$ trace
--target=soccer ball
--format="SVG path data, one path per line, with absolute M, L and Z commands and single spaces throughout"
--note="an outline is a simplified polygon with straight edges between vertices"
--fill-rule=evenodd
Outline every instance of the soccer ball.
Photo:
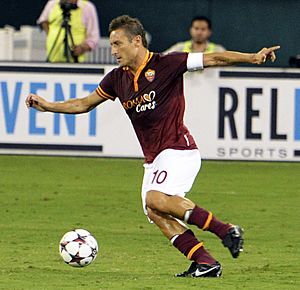
M 82 229 L 76 229 L 66 233 L 62 238 L 59 244 L 59 252 L 65 263 L 66 263 L 74 267 L 83 267 L 89 265 L 96 258 L 98 251 L 98 245 L 96 240 L 91 234 L 91 233 L 86 230 Z

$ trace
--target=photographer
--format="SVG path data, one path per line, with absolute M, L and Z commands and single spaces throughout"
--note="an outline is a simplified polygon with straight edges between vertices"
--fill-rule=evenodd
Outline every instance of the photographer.
M 60 32 L 62 24 L 64 20 L 64 16 L 66 13 L 70 15 L 68 22 L 71 28 L 71 35 L 68 39 L 69 46 L 72 51 L 72 55 L 78 58 L 78 62 L 84 62 L 84 53 L 91 50 L 95 49 L 99 41 L 100 36 L 97 12 L 94 4 L 86 0 L 49 0 L 37 21 L 40 26 L 47 34 L 47 49 L 48 61 L 53 62 L 68 62 L 67 58 L 65 54 L 64 43 L 65 31 L 63 30 Z M 70 62 L 74 62 L 74 58 L 71 58 Z M 71 39 L 73 37 L 74 46 Z

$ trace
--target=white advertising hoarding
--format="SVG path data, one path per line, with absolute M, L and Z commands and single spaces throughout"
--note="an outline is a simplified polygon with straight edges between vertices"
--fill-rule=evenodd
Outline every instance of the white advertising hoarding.
M 9 66 L 11 67 L 0 66 L 0 153 L 67 155 L 104 156 L 133 157 L 141 157 L 142 153 L 130 123 L 119 102 L 107 102 L 87 114 L 77 115 L 42 113 L 32 109 L 27 109 L 24 102 L 29 92 L 35 93 L 44 97 L 50 101 L 59 101 L 86 96 L 97 87 L 104 75 L 111 70 L 113 66 L 83 66 L 67 68 L 63 66 L 56 65 L 24 66 Z
M 300 161 L 300 70 L 285 69 L 214 68 L 216 69 L 207 69 L 203 72 L 188 73 L 185 77 L 185 91 L 187 107 L 185 120 L 200 149 L 203 159 L 294 161 Z M 106 102 L 88 114 L 78 115 L 68 115 L 37 112 L 33 109 L 27 110 L 24 101 L 29 92 L 37 93 L 52 101 L 60 101 L 85 96 L 95 89 L 105 74 L 111 70 L 113 66 L 74 66 L 68 67 L 64 65 L 30 64 L 1 64 L 0 69 L 0 154 L 33 154 L 129 157 L 142 157 L 142 153 L 128 118 L 119 102 Z
M 187 101 L 186 122 L 194 135 L 204 158 L 213 159 L 248 160 L 300 161 L 300 71 L 294 70 L 272 69 L 226 68 L 228 69 L 208 69 L 203 73 L 187 74 L 185 80 L 186 97 Z

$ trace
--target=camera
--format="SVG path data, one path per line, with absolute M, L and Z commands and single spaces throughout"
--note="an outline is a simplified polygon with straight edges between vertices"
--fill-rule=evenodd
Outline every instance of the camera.
M 70 10 L 74 10 L 78 8 L 78 5 L 74 3 L 71 3 L 67 0 L 60 0 L 60 6 L 64 13 L 70 12 Z

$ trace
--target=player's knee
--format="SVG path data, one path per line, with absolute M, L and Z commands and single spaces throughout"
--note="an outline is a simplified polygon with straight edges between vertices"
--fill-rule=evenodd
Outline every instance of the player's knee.
M 158 191 L 149 191 L 147 192 L 146 203 L 147 207 L 153 210 L 158 210 L 160 211 L 164 209 L 167 197 L 168 197 L 167 195 Z
M 156 218 L 157 220 L 157 216 L 155 212 L 155 211 L 148 207 L 147 208 L 147 214 L 150 220 L 152 220 L 155 224 Z
M 163 218 L 160 213 L 159 214 L 156 210 L 150 209 L 152 208 L 147 207 L 147 215 L 150 220 L 154 222 L 157 226 L 161 227 L 163 220 Z

